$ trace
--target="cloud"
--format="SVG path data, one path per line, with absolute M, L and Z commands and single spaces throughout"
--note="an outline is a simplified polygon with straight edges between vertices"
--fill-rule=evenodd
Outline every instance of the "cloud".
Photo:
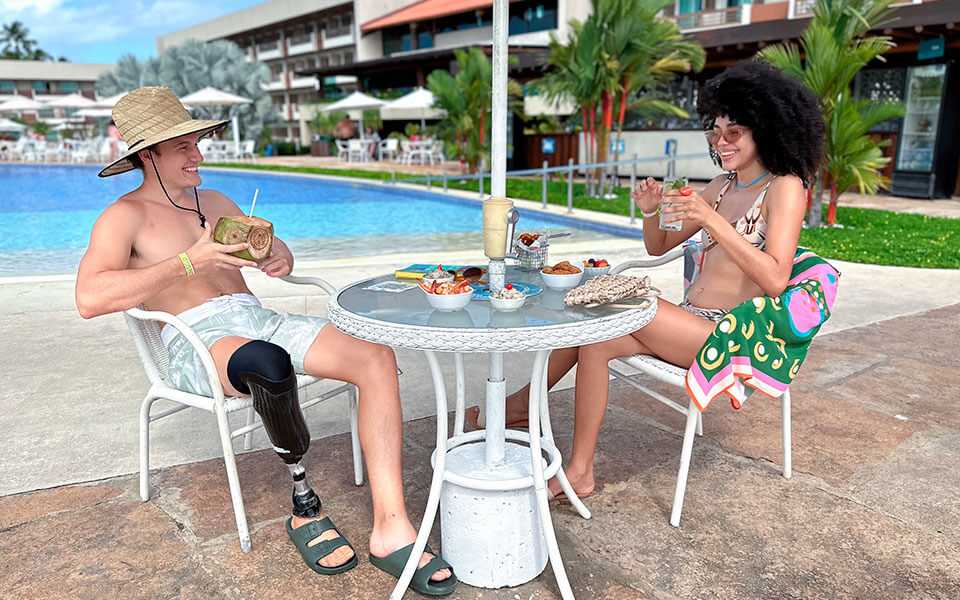
M 45 15 L 62 4 L 62 0 L 0 0 L 0 14 L 14 14 L 22 12 L 26 9 L 30 9 L 38 15 Z
M 120 49 L 115 59 L 123 53 L 124 42 L 142 48 L 145 39 L 153 40 L 160 35 L 196 24 L 253 3 L 249 0 L 216 3 L 185 0 L 136 0 L 107 2 L 102 0 L 0 0 L 0 22 L 23 21 L 40 47 L 54 55 L 65 55 L 71 58 L 79 52 L 86 54 L 92 49 L 84 45 L 107 43 Z

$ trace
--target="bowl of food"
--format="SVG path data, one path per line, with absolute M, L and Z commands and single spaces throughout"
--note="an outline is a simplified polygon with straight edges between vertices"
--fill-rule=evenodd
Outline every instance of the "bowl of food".
M 601 275 L 607 274 L 610 270 L 610 265 L 608 261 L 604 259 L 597 259 L 591 258 L 583 262 L 584 277 L 588 279 Z
M 473 296 L 473 289 L 468 281 L 462 281 L 458 283 L 433 281 L 429 283 L 421 282 L 419 286 L 426 296 L 429 304 L 434 308 L 441 311 L 453 311 L 460 310 L 468 305 Z
M 522 307 L 525 301 L 525 294 L 514 288 L 512 284 L 506 283 L 504 288 L 496 292 L 490 293 L 490 301 L 491 305 L 495 310 L 507 312 L 517 310 Z
M 545 267 L 540 271 L 541 277 L 548 288 L 559 290 L 571 289 L 577 286 L 580 282 L 583 276 L 583 272 L 580 268 L 573 265 L 567 261 L 563 261 L 551 267 Z
M 428 285 L 434 282 L 442 283 L 447 282 L 452 282 L 456 279 L 454 273 L 443 269 L 442 265 L 438 265 L 436 269 L 431 271 L 426 272 L 423 276 L 422 281 Z

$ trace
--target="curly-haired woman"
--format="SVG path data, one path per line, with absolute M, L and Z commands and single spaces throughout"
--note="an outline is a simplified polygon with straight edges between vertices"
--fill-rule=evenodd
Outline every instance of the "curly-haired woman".
M 726 172 L 709 182 L 701 194 L 672 198 L 671 207 L 665 210 L 671 219 L 682 219 L 682 231 L 668 231 L 659 229 L 658 214 L 662 185 L 652 179 L 641 181 L 631 196 L 643 214 L 644 242 L 650 255 L 662 255 L 699 232 L 705 249 L 700 273 L 680 306 L 660 299 L 657 314 L 650 324 L 631 334 L 600 343 L 553 352 L 549 363 L 548 386 L 552 386 L 577 363 L 574 440 L 566 474 L 579 497 L 592 495 L 595 486 L 593 459 L 608 399 L 608 364 L 611 359 L 638 354 L 653 355 L 683 368 L 689 367 L 719 320 L 728 310 L 757 295 L 779 296 L 787 286 L 806 208 L 805 187 L 812 181 L 822 155 L 824 127 L 817 99 L 802 83 L 767 64 L 753 61 L 737 64 L 707 82 L 697 103 L 713 159 Z M 515 426 L 526 421 L 527 387 L 510 397 L 507 408 L 507 422 Z M 549 490 L 555 495 L 561 493 L 559 483 L 552 479 Z

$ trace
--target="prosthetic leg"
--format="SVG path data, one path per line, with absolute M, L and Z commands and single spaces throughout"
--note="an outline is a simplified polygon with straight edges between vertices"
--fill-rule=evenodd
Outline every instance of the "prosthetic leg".
M 292 496 L 293 512 L 296 516 L 308 518 L 320 515 L 321 501 L 307 482 L 302 460 L 310 445 L 310 435 L 299 404 L 297 380 L 289 354 L 280 346 L 261 340 L 254 340 L 238 348 L 230 358 L 227 368 L 229 381 L 238 391 L 252 395 L 254 408 L 261 418 L 266 432 L 274 449 L 290 470 L 294 486 Z

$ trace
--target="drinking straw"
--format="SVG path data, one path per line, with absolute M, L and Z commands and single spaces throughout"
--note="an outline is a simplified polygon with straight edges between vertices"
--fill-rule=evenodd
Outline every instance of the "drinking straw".
M 252 217 L 256 203 L 259 193 L 259 188 L 257 188 L 256 187 L 248 217 L 249 216 Z

